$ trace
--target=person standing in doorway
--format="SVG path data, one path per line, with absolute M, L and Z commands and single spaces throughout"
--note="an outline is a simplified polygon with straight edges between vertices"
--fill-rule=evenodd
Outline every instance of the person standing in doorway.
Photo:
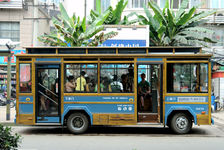
M 140 105 L 140 109 L 144 110 L 142 109 L 144 109 L 144 99 L 145 99 L 148 94 L 149 96 L 150 90 L 149 86 L 150 88 L 150 86 L 149 82 L 145 80 L 146 76 L 143 72 L 141 75 L 141 79 L 142 79 L 140 83 L 138 85 L 138 95 L 140 99 L 140 103 L 141 101 Z

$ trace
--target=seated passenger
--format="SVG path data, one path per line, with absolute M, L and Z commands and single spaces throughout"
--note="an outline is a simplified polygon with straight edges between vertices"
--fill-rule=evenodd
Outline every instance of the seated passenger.
M 138 84 L 138 95 L 140 99 L 141 104 L 140 102 L 140 108 L 143 109 L 144 109 L 144 99 L 149 95 L 150 91 L 149 86 L 150 88 L 150 86 L 149 82 L 145 80 L 145 76 L 146 77 L 144 73 L 142 73 L 141 76 L 142 81 Z
M 65 88 L 66 92 L 70 93 L 74 92 L 74 90 L 76 87 L 74 80 L 74 77 L 73 76 L 69 76 L 68 78 L 68 82 L 65 84 Z
M 122 92 L 123 90 L 123 86 L 121 82 L 117 81 L 118 80 L 117 75 L 114 75 L 113 82 L 110 83 L 109 88 L 109 92 L 118 93 Z

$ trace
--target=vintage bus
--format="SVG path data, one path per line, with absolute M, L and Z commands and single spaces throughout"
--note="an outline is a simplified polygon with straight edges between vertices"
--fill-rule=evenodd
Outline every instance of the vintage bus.
M 147 126 L 156 125 L 171 128 L 175 133 L 182 134 L 188 133 L 191 130 L 193 122 L 196 125 L 210 125 L 214 122 L 211 117 L 211 54 L 205 54 L 200 47 L 136 47 L 134 48 L 102 47 L 26 47 L 26 54 L 16 55 L 16 69 L 17 73 L 16 78 L 17 83 L 16 124 L 31 125 L 59 125 L 66 126 L 72 133 L 77 134 L 85 132 L 90 126 L 101 125 L 119 125 Z

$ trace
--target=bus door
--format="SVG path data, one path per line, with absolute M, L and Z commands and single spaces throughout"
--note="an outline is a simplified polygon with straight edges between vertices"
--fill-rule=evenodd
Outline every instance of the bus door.
M 138 122 L 159 123 L 161 119 L 160 116 L 162 109 L 162 104 L 161 100 L 162 94 L 162 64 L 156 63 L 145 63 L 147 62 L 141 63 L 139 61 L 138 66 L 138 76 L 137 81 L 138 83 L 137 102 Z
M 58 64 L 49 64 L 47 65 L 43 64 L 39 64 L 37 65 L 36 66 L 36 113 L 36 122 L 39 123 L 60 123 L 60 65 Z

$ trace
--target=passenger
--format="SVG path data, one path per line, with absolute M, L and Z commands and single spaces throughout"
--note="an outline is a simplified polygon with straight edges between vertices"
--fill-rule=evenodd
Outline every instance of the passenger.
M 40 69 L 38 73 L 39 81 L 40 81 L 38 85 L 39 94 L 38 92 L 39 95 L 40 93 L 40 112 L 45 113 L 47 113 L 47 109 L 48 111 L 46 104 L 47 99 L 45 97 L 47 90 L 46 90 L 47 88 L 44 83 L 45 83 L 45 78 L 48 77 L 48 74 L 44 72 L 44 69 Z
M 144 73 L 142 73 L 141 76 L 142 81 L 138 84 L 138 95 L 140 99 L 141 104 L 140 102 L 140 108 L 143 109 L 144 109 L 144 102 L 145 98 L 149 95 L 150 91 L 150 87 L 149 89 L 150 85 L 149 82 L 145 80 L 145 76 L 146 77 Z
M 128 76 L 124 74 L 121 76 L 121 80 L 123 80 L 121 82 L 123 86 L 123 92 L 127 92 L 125 93 L 130 92 L 128 88 L 128 83 L 129 85 L 128 80 Z
M 74 80 L 74 77 L 73 76 L 69 76 L 68 79 L 68 81 L 65 85 L 66 92 L 70 93 L 74 92 L 74 90 L 76 87 Z
M 128 85 L 127 90 L 128 88 L 129 92 L 133 92 L 134 86 L 133 82 L 134 84 L 134 68 L 131 63 L 128 69 L 127 80 Z
M 110 83 L 109 88 L 109 92 L 118 93 L 122 92 L 123 91 L 123 87 L 122 83 L 118 81 L 117 75 L 114 75 L 113 82 Z
M 86 84 L 86 79 L 84 77 L 86 73 L 84 72 L 86 71 L 82 71 L 81 74 L 81 76 L 77 78 L 76 83 L 76 91 L 79 92 L 84 92 Z
M 90 92 L 90 86 L 91 82 L 90 84 L 90 78 L 88 77 L 85 78 L 86 82 L 85 91 L 88 92 Z

